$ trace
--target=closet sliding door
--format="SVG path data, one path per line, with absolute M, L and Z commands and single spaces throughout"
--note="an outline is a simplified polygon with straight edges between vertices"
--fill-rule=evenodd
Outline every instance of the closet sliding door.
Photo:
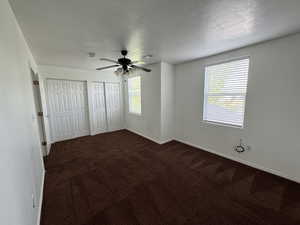
M 123 128 L 123 115 L 120 83 L 91 82 L 89 86 L 89 92 L 87 89 L 87 82 L 80 81 L 48 79 L 46 87 L 47 89 L 47 100 L 51 132 L 51 138 L 52 142 L 55 142 L 93 134 L 93 135 L 105 132 L 119 130 Z M 88 94 L 89 98 L 90 104 L 88 104 Z
M 92 124 L 91 122 L 92 130 L 92 134 L 97 134 L 102 133 L 107 131 L 106 107 L 105 98 L 105 92 L 104 83 L 102 82 L 92 82 L 92 86 L 91 84 L 92 90 Z
M 49 79 L 47 81 L 47 96 L 49 111 L 49 115 L 51 130 L 51 136 L 52 142 L 55 142 L 63 140 L 70 139 L 91 134 L 90 133 L 88 113 L 87 90 L 87 86 L 86 82 L 82 81 L 61 80 Z
M 119 130 L 123 128 L 123 122 L 122 113 L 123 113 L 122 109 L 121 94 L 120 83 L 105 83 L 105 91 L 106 103 L 107 121 L 107 125 L 108 131 L 112 131 Z

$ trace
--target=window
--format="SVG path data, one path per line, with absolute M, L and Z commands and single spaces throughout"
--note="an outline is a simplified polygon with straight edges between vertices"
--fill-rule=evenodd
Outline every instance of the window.
M 133 77 L 128 79 L 128 88 L 129 106 L 129 112 L 132 113 L 141 115 L 141 77 L 139 76 L 136 77 Z
M 242 59 L 228 62 L 215 65 L 207 66 L 205 69 L 205 79 L 204 102 L 203 120 L 205 121 L 223 124 L 230 125 L 238 127 L 243 127 L 244 121 L 244 112 L 247 89 L 247 85 L 250 59 L 248 58 Z

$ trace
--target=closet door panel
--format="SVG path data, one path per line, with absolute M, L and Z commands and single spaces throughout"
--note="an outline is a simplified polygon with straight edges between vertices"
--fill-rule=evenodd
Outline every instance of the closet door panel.
M 119 83 L 105 83 L 106 106 L 107 114 L 107 120 L 108 130 L 110 131 L 119 130 L 123 128 L 122 117 L 121 98 L 120 99 L 121 94 L 120 85 Z
M 64 140 L 87 135 L 89 134 L 89 121 L 88 114 L 87 93 L 87 89 L 86 82 L 80 81 L 60 80 L 48 79 L 47 82 L 47 97 L 49 108 L 49 113 L 51 129 L 51 138 L 53 142 Z
M 92 82 L 92 115 L 93 119 L 92 126 L 92 133 L 95 134 L 102 133 L 106 131 L 107 129 L 106 110 L 105 99 L 105 94 L 104 83 L 102 82 Z

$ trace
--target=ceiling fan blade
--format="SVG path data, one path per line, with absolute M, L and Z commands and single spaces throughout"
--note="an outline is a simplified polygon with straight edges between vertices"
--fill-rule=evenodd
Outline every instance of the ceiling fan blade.
M 119 65 L 113 65 L 109 66 L 98 68 L 95 70 L 102 70 L 116 67 L 121 66 Z
M 132 61 L 131 64 L 145 64 L 145 62 L 143 61 L 138 60 L 136 61 Z
M 131 65 L 132 68 L 134 68 L 142 70 L 146 72 L 151 72 L 151 69 L 146 68 L 134 65 Z
M 106 58 L 100 58 L 101 61 L 106 61 L 116 63 L 118 64 L 119 63 L 115 60 L 113 60 Z

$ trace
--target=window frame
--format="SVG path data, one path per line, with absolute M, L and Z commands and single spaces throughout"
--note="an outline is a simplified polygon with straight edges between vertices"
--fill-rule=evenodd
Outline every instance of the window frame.
M 203 105 L 202 122 L 213 125 L 227 127 L 233 128 L 244 129 L 245 127 L 246 109 L 246 105 L 248 92 L 249 80 L 251 65 L 251 56 L 248 55 L 244 56 L 236 57 L 225 60 L 221 60 L 216 62 L 210 63 L 204 65 L 204 86 L 203 91 L 204 89 L 203 98 Z M 207 67 L 219 65 L 228 63 L 241 60 L 245 60 L 246 59 L 250 60 L 249 61 L 248 72 L 246 89 L 246 93 L 244 94 L 245 101 L 244 103 L 244 107 L 243 112 L 244 110 L 243 119 L 243 124 L 241 125 L 237 125 L 229 123 L 225 123 L 204 119 L 204 118 L 206 114 L 207 96 L 227 96 L 223 94 L 215 94 L 207 95 L 207 87 L 208 89 L 207 80 L 207 76 L 206 71 Z M 237 97 L 238 96 L 244 96 L 240 94 L 235 93 Z M 233 95 L 226 95 L 229 96 L 235 96 Z
M 142 87 L 142 79 L 141 75 L 135 75 L 137 76 L 128 77 L 127 80 L 127 93 L 128 109 L 128 113 L 133 115 L 140 116 L 142 115 L 142 95 L 141 91 Z M 140 101 L 141 108 L 140 106 L 141 110 L 140 113 L 136 112 L 134 112 L 130 111 L 130 95 L 129 84 L 129 80 L 133 78 L 137 78 L 138 76 L 140 79 L 140 93 L 141 103 Z

